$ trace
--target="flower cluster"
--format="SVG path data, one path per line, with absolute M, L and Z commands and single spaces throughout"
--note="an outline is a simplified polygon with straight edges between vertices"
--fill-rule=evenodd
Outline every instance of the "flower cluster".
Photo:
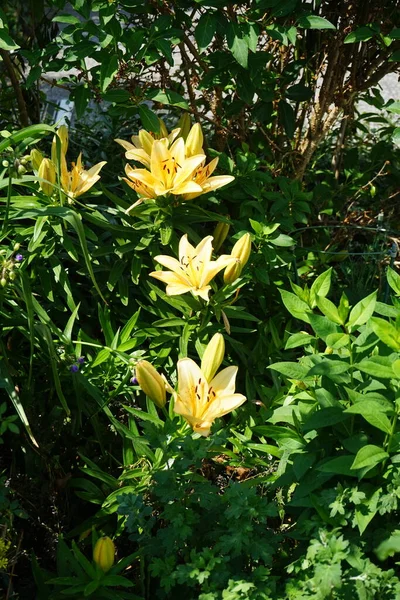
M 230 366 L 216 373 L 224 360 L 225 346 L 223 335 L 216 333 L 205 349 L 200 368 L 191 358 L 184 358 L 178 361 L 177 365 L 178 381 L 178 388 L 176 392 L 150 363 L 144 360 L 138 362 L 136 366 L 136 378 L 140 386 L 145 393 L 155 404 L 161 408 L 165 407 L 167 390 L 174 398 L 174 411 L 183 417 L 196 432 L 205 437 L 209 435 L 213 422 L 217 419 L 236 409 L 246 401 L 246 397 L 241 394 L 235 393 L 235 383 L 238 367 Z
M 162 120 L 160 118 L 160 134 L 156 136 L 142 129 L 137 136 L 132 136 L 132 143 L 119 139 L 114 140 L 126 149 L 125 158 L 141 164 L 144 168 L 133 167 L 127 164 L 125 170 L 127 177 L 122 179 L 139 195 L 139 200 L 129 207 L 128 212 L 146 199 L 153 200 L 163 196 L 179 196 L 182 201 L 188 201 L 230 183 L 235 178 L 229 175 L 213 176 L 218 163 L 218 157 L 206 164 L 206 158 L 203 148 L 203 135 L 200 124 L 196 123 L 187 134 L 188 122 L 187 118 L 181 121 L 180 126 L 169 134 Z
M 36 149 L 32 150 L 31 155 L 31 161 L 33 169 L 38 173 L 40 189 L 50 198 L 53 194 L 58 172 L 60 172 L 60 185 L 67 198 L 68 203 L 73 203 L 74 199 L 80 196 L 89 190 L 100 178 L 99 172 L 106 163 L 106 161 L 99 162 L 88 170 L 85 170 L 82 161 L 82 153 L 79 154 L 76 163 L 72 163 L 72 168 L 68 171 L 66 156 L 68 145 L 68 130 L 66 126 L 62 125 L 57 131 L 56 135 L 53 140 L 51 152 L 51 159 L 44 158 L 40 151 Z M 57 136 L 59 140 L 60 150 L 57 149 Z

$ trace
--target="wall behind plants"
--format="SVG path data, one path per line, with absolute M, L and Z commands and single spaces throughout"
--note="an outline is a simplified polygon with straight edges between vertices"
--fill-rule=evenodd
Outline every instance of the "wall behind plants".
M 400 593 L 395 561 L 399 546 L 398 526 L 399 298 L 400 290 L 397 255 L 399 163 L 397 116 L 400 102 L 381 98 L 379 78 L 396 70 L 399 58 L 399 17 L 395 2 L 313 2 L 261 0 L 235 4 L 220 2 L 78 2 L 5 3 L 0 14 L 1 119 L 0 444 L 0 588 L 8 598 L 183 598 L 192 600 L 306 598 L 394 598 Z M 42 85 L 59 87 L 74 101 L 75 115 L 69 131 L 41 118 L 49 103 Z M 374 113 L 359 112 L 359 98 L 375 108 Z

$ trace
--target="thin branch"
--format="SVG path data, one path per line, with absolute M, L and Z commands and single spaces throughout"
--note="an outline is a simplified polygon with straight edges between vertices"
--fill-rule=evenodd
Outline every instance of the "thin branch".
M 25 127 L 29 126 L 29 118 L 27 110 L 26 105 L 19 82 L 16 76 L 13 64 L 8 52 L 6 50 L 0 49 L 0 54 L 3 59 L 6 68 L 14 90 L 18 106 L 21 125 Z

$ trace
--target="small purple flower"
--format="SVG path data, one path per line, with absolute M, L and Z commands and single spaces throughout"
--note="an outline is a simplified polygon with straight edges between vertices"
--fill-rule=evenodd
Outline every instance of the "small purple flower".
M 17 255 L 16 253 L 15 260 L 17 262 L 21 262 L 23 259 L 23 255 L 19 253 Z
M 75 373 L 79 371 L 79 366 L 76 364 L 72 364 L 70 367 L 70 371 L 73 373 Z
M 138 385 L 138 381 L 136 377 L 132 377 L 134 378 L 131 378 L 130 383 L 133 385 Z
M 80 365 L 84 364 L 85 360 L 85 357 L 82 356 L 77 359 L 77 363 L 81 364 Z

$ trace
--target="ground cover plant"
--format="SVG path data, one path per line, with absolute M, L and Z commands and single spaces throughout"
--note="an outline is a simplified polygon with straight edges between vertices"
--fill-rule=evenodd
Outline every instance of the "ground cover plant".
M 392 598 L 400 596 L 398 571 L 400 476 L 400 281 L 398 255 L 399 148 L 398 99 L 384 97 L 379 81 L 398 67 L 400 22 L 396 2 L 318 2 L 255 0 L 240 3 L 47 0 L 42 3 L 4 3 L 0 11 L 1 99 L 0 164 L 0 592 L 6 600 L 75 598 L 233 600 Z M 55 113 L 54 89 L 72 102 L 69 113 Z

